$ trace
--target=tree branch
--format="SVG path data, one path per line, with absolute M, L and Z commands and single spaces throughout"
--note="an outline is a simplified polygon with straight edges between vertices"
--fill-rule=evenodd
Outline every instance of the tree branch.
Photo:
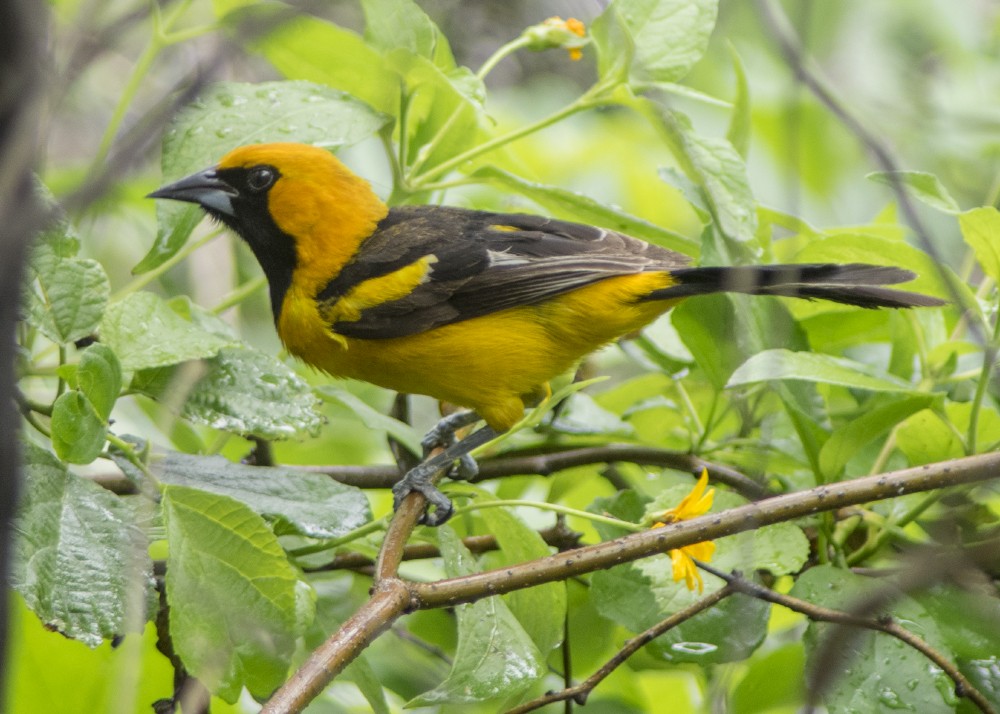
M 548 692 L 542 696 L 511 709 L 505 714 L 524 714 L 555 702 L 571 700 L 581 705 L 585 704 L 590 693 L 602 681 L 637 651 L 663 634 L 733 594 L 736 590 L 728 585 L 700 599 L 686 608 L 673 614 L 659 623 L 625 642 L 620 651 L 584 681 L 576 685 L 557 692 Z
M 885 142 L 868 128 L 844 103 L 840 101 L 805 52 L 789 20 L 776 0 L 758 0 L 757 5 L 765 30 L 773 37 L 781 54 L 799 81 L 838 119 L 845 128 L 857 138 L 869 153 L 880 170 L 888 174 L 889 184 L 903 215 L 919 241 L 921 248 L 941 266 L 947 264 L 933 242 L 906 188 L 896 175 L 900 167 Z M 941 270 L 941 276 L 951 292 L 951 297 L 956 304 L 961 305 L 960 295 L 947 271 Z M 976 329 L 982 327 L 977 323 L 972 323 Z
M 413 593 L 421 609 L 453 605 L 478 599 L 486 593 L 497 594 L 588 573 L 695 543 L 711 540 L 771 524 L 857 504 L 952 486 L 994 479 L 1000 476 L 1000 453 L 990 453 L 841 482 L 774 497 L 715 514 L 711 514 L 590 546 L 505 568 L 436 582 L 412 584 Z
M 278 690 L 263 710 L 266 714 L 287 714 L 300 711 L 371 641 L 407 610 L 446 607 L 587 573 L 688 545 L 843 507 L 935 489 L 990 480 L 1000 475 L 1000 453 L 990 453 L 822 486 L 805 491 L 773 497 L 716 514 L 712 514 L 504 568 L 430 583 L 410 583 L 387 575 L 388 569 L 383 570 L 383 577 L 377 581 L 372 599 L 310 656 L 306 663 Z
M 648 466 L 658 466 L 698 474 L 704 468 L 708 470 L 710 479 L 715 483 L 724 484 L 749 500 L 759 500 L 773 494 L 766 486 L 731 467 L 706 460 L 694 454 L 646 446 L 623 444 L 610 444 L 600 446 L 575 448 L 547 453 L 524 455 L 508 455 L 479 461 L 479 474 L 471 481 L 476 482 L 497 478 L 522 475 L 534 475 L 549 476 L 565 469 L 594 464 L 625 462 Z M 362 488 L 389 488 L 400 478 L 399 471 L 395 466 L 304 466 L 297 469 L 328 475 L 342 483 Z
M 990 703 L 961 672 L 956 665 L 918 636 L 899 625 L 893 618 L 885 616 L 870 617 L 819 606 L 804 600 L 779 593 L 744 578 L 738 573 L 726 574 L 701 562 L 696 562 L 699 568 L 725 581 L 734 591 L 779 605 L 804 615 L 811 620 L 834 623 L 841 626 L 864 629 L 885 633 L 896 638 L 920 652 L 948 675 L 955 683 L 956 695 L 969 698 L 984 714 L 998 714 Z

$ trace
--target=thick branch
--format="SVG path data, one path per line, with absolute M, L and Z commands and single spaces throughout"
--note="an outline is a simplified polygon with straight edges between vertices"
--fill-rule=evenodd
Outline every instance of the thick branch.
M 374 598 L 313 654 L 302 668 L 276 693 L 263 711 L 269 714 L 297 712 L 316 696 L 362 648 L 409 608 L 429 609 L 449 606 L 587 573 L 702 541 L 714 539 L 771 524 L 857 504 L 946 487 L 990 480 L 1000 474 L 1000 453 L 990 453 L 818 487 L 806 491 L 778 496 L 720 513 L 705 516 L 505 568 L 431 583 L 407 583 L 391 577 L 377 582 Z
M 303 711 L 310 701 L 320 694 L 327 684 L 368 646 L 377 637 L 391 626 L 410 607 L 410 594 L 405 583 L 397 579 L 383 579 L 377 583 L 372 598 L 339 628 L 334 634 L 315 650 L 285 684 L 277 691 L 261 710 L 261 714 L 284 714 Z
M 712 514 L 590 546 L 505 568 L 437 582 L 413 584 L 413 592 L 421 609 L 449 606 L 478 599 L 485 594 L 498 594 L 591 572 L 695 543 L 715 539 L 767 525 L 847 506 L 951 486 L 988 480 L 997 477 L 1000 466 L 1000 452 L 980 455 L 822 486 L 805 491 L 777 496 L 717 514 Z

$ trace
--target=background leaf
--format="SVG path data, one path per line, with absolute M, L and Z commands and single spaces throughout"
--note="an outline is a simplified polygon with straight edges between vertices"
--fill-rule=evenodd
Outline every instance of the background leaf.
M 977 259 L 984 273 L 996 282 L 1000 282 L 1000 212 L 995 207 L 989 206 L 971 210 L 959 215 L 959 223 L 964 241 L 974 250 Z
M 152 590 L 152 569 L 146 537 L 134 524 L 132 510 L 126 507 L 120 498 L 91 482 L 71 474 L 53 455 L 33 444 L 24 443 L 25 487 L 14 528 L 17 534 L 11 584 L 46 626 L 93 648 L 103 641 L 141 627 L 146 617 L 145 608 Z
M 80 390 L 88 399 L 101 419 L 106 422 L 118 397 L 122 387 L 122 371 L 117 357 L 109 347 L 100 343 L 95 343 L 82 352 L 76 374 L 77 382 Z
M 169 307 L 160 297 L 148 292 L 136 292 L 128 295 L 107 308 L 100 326 L 100 337 L 118 356 L 123 370 L 130 371 L 167 366 L 190 360 L 214 356 L 231 341 L 201 329 Z
M 192 421 L 237 434 L 271 440 L 291 437 L 304 432 L 316 432 L 324 420 L 317 409 L 319 402 L 309 385 L 291 369 L 274 357 L 251 348 L 240 346 L 225 346 L 206 362 L 207 371 L 192 388 L 183 406 L 183 415 Z
M 213 165 L 229 151 L 244 144 L 286 141 L 310 143 L 333 150 L 356 143 L 375 134 L 389 119 L 359 100 L 343 92 L 306 81 L 253 83 L 224 82 L 212 86 L 199 101 L 187 107 L 175 117 L 163 140 L 162 164 L 163 182 L 169 182 Z M 158 230 L 156 241 L 145 258 L 133 269 L 133 273 L 143 273 L 160 265 L 180 249 L 203 215 L 199 207 L 160 200 L 157 204 Z
M 882 374 L 868 365 L 843 358 L 808 352 L 794 352 L 784 349 L 771 349 L 751 357 L 734 372 L 727 383 L 727 387 L 732 387 L 777 380 L 796 380 L 836 385 L 850 388 L 877 391 L 902 392 L 915 392 L 915 387 L 888 374 Z
M 937 176 L 925 172 L 911 171 L 899 171 L 895 172 L 876 172 L 869 174 L 866 178 L 881 184 L 892 186 L 897 184 L 923 202 L 946 213 L 957 213 L 961 210 L 958 204 L 950 194 Z
M 367 498 L 359 489 L 341 484 L 325 475 L 300 471 L 293 468 L 252 466 L 234 463 L 220 456 L 205 457 L 169 452 L 164 459 L 153 464 L 152 469 L 158 480 L 172 486 L 184 486 L 235 499 L 262 516 L 276 521 L 275 529 L 279 534 L 294 533 L 315 538 L 337 538 L 370 521 L 371 515 Z
M 36 282 L 28 291 L 28 309 L 33 324 L 47 337 L 58 344 L 67 344 L 92 334 L 100 321 L 110 293 L 110 284 L 103 267 L 94 260 L 60 256 L 57 252 L 45 248 L 37 250 L 29 265 Z
M 865 630 L 839 628 L 823 623 L 811 623 L 806 634 L 807 667 L 818 645 L 827 637 L 838 637 L 836 675 L 830 678 L 830 687 L 824 694 L 824 701 L 831 711 L 861 711 L 885 714 L 903 709 L 932 713 L 954 712 L 953 683 L 941 670 L 930 665 L 927 659 L 899 640 L 888 635 Z M 790 594 L 821 606 L 837 609 L 850 609 L 858 605 L 861 599 L 879 589 L 879 585 L 842 569 L 829 566 L 817 566 L 801 575 Z M 901 597 L 890 607 L 894 618 L 941 653 L 948 651 L 934 622 L 918 604 L 906 597 Z M 881 613 L 862 613 L 874 617 Z
M 548 186 L 524 180 L 516 175 L 493 166 L 484 166 L 473 172 L 472 176 L 485 178 L 504 187 L 518 192 L 534 201 L 544 208 L 575 222 L 589 223 L 621 232 L 688 255 L 696 255 L 700 244 L 693 239 L 626 213 L 614 207 L 596 201 L 582 194 L 556 187 Z
M 214 693 L 232 704 L 244 686 L 258 699 L 268 697 L 285 678 L 296 639 L 312 619 L 312 591 L 299 582 L 276 538 L 260 516 L 232 498 L 187 487 L 170 485 L 163 488 L 163 514 L 169 551 L 165 581 L 170 611 L 170 632 L 174 647 L 188 671 L 199 679 Z
M 567 601 L 565 582 L 553 582 L 510 593 L 503 598 L 513 614 L 533 641 L 542 655 L 546 655 L 563 640 Z M 495 536 L 503 554 L 505 563 L 514 564 L 551 555 L 551 549 L 534 529 L 530 528 L 514 514 L 498 508 L 486 508 L 479 512 L 487 531 Z
M 490 597 L 473 603 L 460 605 L 456 609 L 458 624 L 458 642 L 453 666 L 447 678 L 436 687 L 410 701 L 407 706 L 426 706 L 437 703 L 469 703 L 497 699 L 504 700 L 515 698 L 544 673 L 544 660 L 535 645 L 500 597 Z M 451 578 L 477 571 L 472 556 L 449 526 L 443 526 L 437 530 L 447 573 Z
M 77 464 L 86 464 L 92 462 L 100 453 L 103 447 L 107 431 L 107 421 L 102 419 L 89 399 L 81 391 L 71 390 L 59 396 L 53 405 L 51 426 L 53 447 L 59 457 L 67 462 Z
M 629 69 L 629 80 L 637 84 L 675 81 L 685 76 L 705 52 L 715 21 L 718 9 L 718 0 L 618 0 L 610 4 L 597 23 L 617 22 L 626 30 L 634 46 Z

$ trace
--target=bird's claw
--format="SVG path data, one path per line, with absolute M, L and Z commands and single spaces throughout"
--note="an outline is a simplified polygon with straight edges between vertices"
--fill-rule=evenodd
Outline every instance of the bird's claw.
M 453 504 L 439 489 L 430 482 L 429 477 L 419 474 L 415 468 L 409 472 L 403 479 L 395 484 L 392 489 L 394 498 L 394 510 L 398 510 L 404 500 L 410 493 L 417 492 L 423 495 L 427 502 L 427 507 L 419 519 L 419 523 L 432 527 L 438 526 L 446 522 L 451 516 L 453 512 Z

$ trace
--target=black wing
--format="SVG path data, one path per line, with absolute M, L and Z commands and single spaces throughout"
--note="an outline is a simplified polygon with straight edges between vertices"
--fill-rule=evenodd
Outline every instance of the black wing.
M 363 310 L 358 320 L 333 322 L 331 329 L 344 336 L 369 339 L 396 337 L 419 333 L 443 325 L 518 306 L 532 304 L 612 276 L 681 268 L 689 262 L 686 256 L 610 230 L 525 214 L 502 214 L 449 207 L 418 206 L 393 208 L 372 236 L 363 243 L 354 259 L 316 296 L 324 311 L 365 281 L 394 272 L 427 256 L 434 256 L 427 279 L 405 297 Z

